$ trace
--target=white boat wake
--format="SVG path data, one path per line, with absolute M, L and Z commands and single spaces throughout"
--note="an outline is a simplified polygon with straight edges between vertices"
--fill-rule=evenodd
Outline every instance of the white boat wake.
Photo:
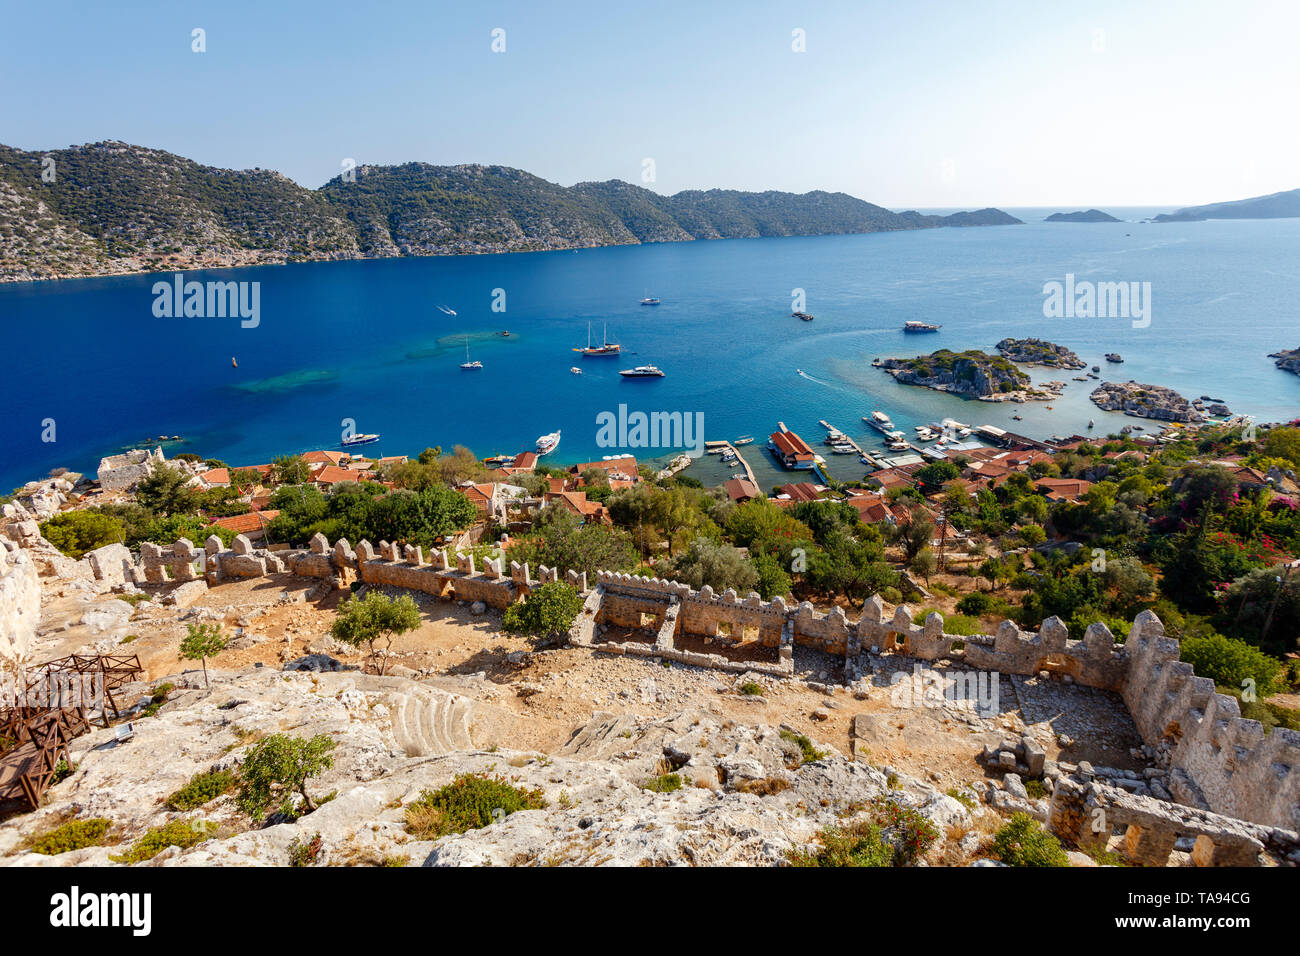
M 445 314 L 453 316 L 457 315 L 456 311 L 451 309 L 448 307 L 439 305 L 441 306 L 436 307 Z

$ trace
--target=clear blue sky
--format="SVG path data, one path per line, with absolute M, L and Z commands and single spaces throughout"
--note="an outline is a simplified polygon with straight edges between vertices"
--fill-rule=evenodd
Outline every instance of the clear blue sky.
M 644 157 L 655 159 L 658 192 L 711 187 L 841 190 L 891 207 L 1192 204 L 1300 187 L 1300 126 L 1295 119 L 1300 76 L 1300 2 L 1227 2 L 774 2 L 408 2 L 86 2 L 62 6 L 4 0 L 0 5 L 0 142 L 30 150 L 111 138 L 161 148 L 216 166 L 273 168 L 312 188 L 337 174 L 345 156 L 364 162 L 497 163 L 520 167 L 562 184 L 615 178 L 639 182 Z M 192 28 L 206 29 L 207 53 L 191 53 Z M 506 53 L 491 53 L 491 30 L 506 29 Z M 791 51 L 794 29 L 806 31 L 806 53 Z

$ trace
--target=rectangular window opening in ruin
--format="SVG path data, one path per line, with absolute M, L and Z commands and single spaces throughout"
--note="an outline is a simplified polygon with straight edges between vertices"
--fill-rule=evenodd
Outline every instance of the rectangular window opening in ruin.
M 657 616 L 650 613 L 642 612 L 640 615 L 640 628 L 647 629 L 657 630 Z
M 722 638 L 731 639 L 733 635 L 733 623 L 724 621 L 717 624 L 716 636 Z
M 758 641 L 759 637 L 759 628 L 755 625 L 747 625 L 742 628 L 741 635 L 741 641 L 745 643 Z

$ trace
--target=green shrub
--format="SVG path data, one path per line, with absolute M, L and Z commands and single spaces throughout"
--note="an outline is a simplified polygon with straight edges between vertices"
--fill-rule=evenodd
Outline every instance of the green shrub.
M 30 851 L 45 855 L 55 855 L 102 844 L 111 824 L 110 820 L 102 818 L 92 818 L 81 820 L 71 820 L 49 831 L 33 840 L 30 845 Z
M 288 849 L 291 867 L 306 867 L 314 865 L 320 853 L 323 843 L 321 835 L 318 831 L 310 840 L 305 841 L 295 838 L 291 843 Z
M 887 586 L 880 591 L 880 597 L 887 603 L 895 605 L 900 604 L 903 600 L 901 592 L 898 588 L 891 586 Z
M 543 639 L 566 634 L 582 609 L 583 599 L 574 587 L 564 582 L 554 581 L 545 584 L 531 593 L 521 602 L 511 605 L 503 615 L 503 629 L 509 633 L 526 635 Z
M 794 849 L 789 852 L 787 858 L 791 865 L 797 867 L 890 867 L 894 858 L 894 848 L 883 836 L 879 826 L 869 821 L 861 821 L 844 828 L 830 827 L 822 829 L 817 836 L 817 845 L 810 849 Z
M 801 754 L 801 763 L 811 763 L 822 759 L 827 755 L 815 747 L 812 742 L 807 736 L 783 729 L 780 733 L 781 738 L 794 743 L 799 747 Z
M 1004 864 L 1019 867 L 1063 867 L 1069 865 L 1066 854 L 1055 837 L 1044 831 L 1036 820 L 1024 813 L 1015 813 L 1010 821 L 999 830 L 993 841 L 993 854 Z
M 675 773 L 666 773 L 656 777 L 644 784 L 642 788 L 658 793 L 669 793 L 682 789 L 682 781 L 680 775 Z
M 165 803 L 171 809 L 177 811 L 189 811 L 203 805 L 234 788 L 237 782 L 235 775 L 231 771 L 217 770 L 194 775 L 185 785 L 167 797 Z
M 210 838 L 217 829 L 215 824 L 198 821 L 174 820 L 157 827 L 151 828 L 124 854 L 117 856 L 110 855 L 110 859 L 115 862 L 131 864 L 149 860 L 168 847 L 175 846 L 189 848 Z
M 547 804 L 540 789 L 523 789 L 510 784 L 502 778 L 478 774 L 460 774 L 451 783 L 436 790 L 423 790 L 418 798 L 405 808 L 407 830 L 420 839 L 431 840 L 453 833 L 461 833 L 484 827 L 517 811 L 546 808 Z
M 63 511 L 40 524 L 41 534 L 62 553 L 79 561 L 86 553 L 106 545 L 123 541 L 125 537 L 124 527 L 120 520 L 93 510 Z
M 749 696 L 758 696 L 763 693 L 763 689 L 762 685 L 754 681 L 746 681 L 739 686 L 739 691 L 742 695 Z
M 1241 690 L 1248 681 L 1253 681 L 1256 695 L 1261 698 L 1277 691 L 1283 671 L 1283 663 L 1244 641 L 1213 633 L 1208 635 L 1185 635 L 1181 641 L 1181 660 L 1192 664 L 1198 676 L 1211 678 L 1217 683 Z

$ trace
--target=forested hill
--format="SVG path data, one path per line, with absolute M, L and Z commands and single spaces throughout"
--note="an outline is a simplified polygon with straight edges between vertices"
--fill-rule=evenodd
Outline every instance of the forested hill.
M 893 212 L 843 193 L 740 192 L 732 190 L 684 191 L 668 197 L 620 180 L 563 187 L 523 171 L 504 166 L 408 164 L 358 167 L 350 178 L 337 177 L 318 190 L 306 189 L 271 169 L 229 170 L 208 167 L 163 151 L 111 141 L 43 152 L 27 152 L 0 145 L 0 279 L 32 279 L 329 259 L 541 250 L 698 239 L 863 233 L 949 226 L 1012 224 L 1020 221 L 994 208 L 945 216 Z

